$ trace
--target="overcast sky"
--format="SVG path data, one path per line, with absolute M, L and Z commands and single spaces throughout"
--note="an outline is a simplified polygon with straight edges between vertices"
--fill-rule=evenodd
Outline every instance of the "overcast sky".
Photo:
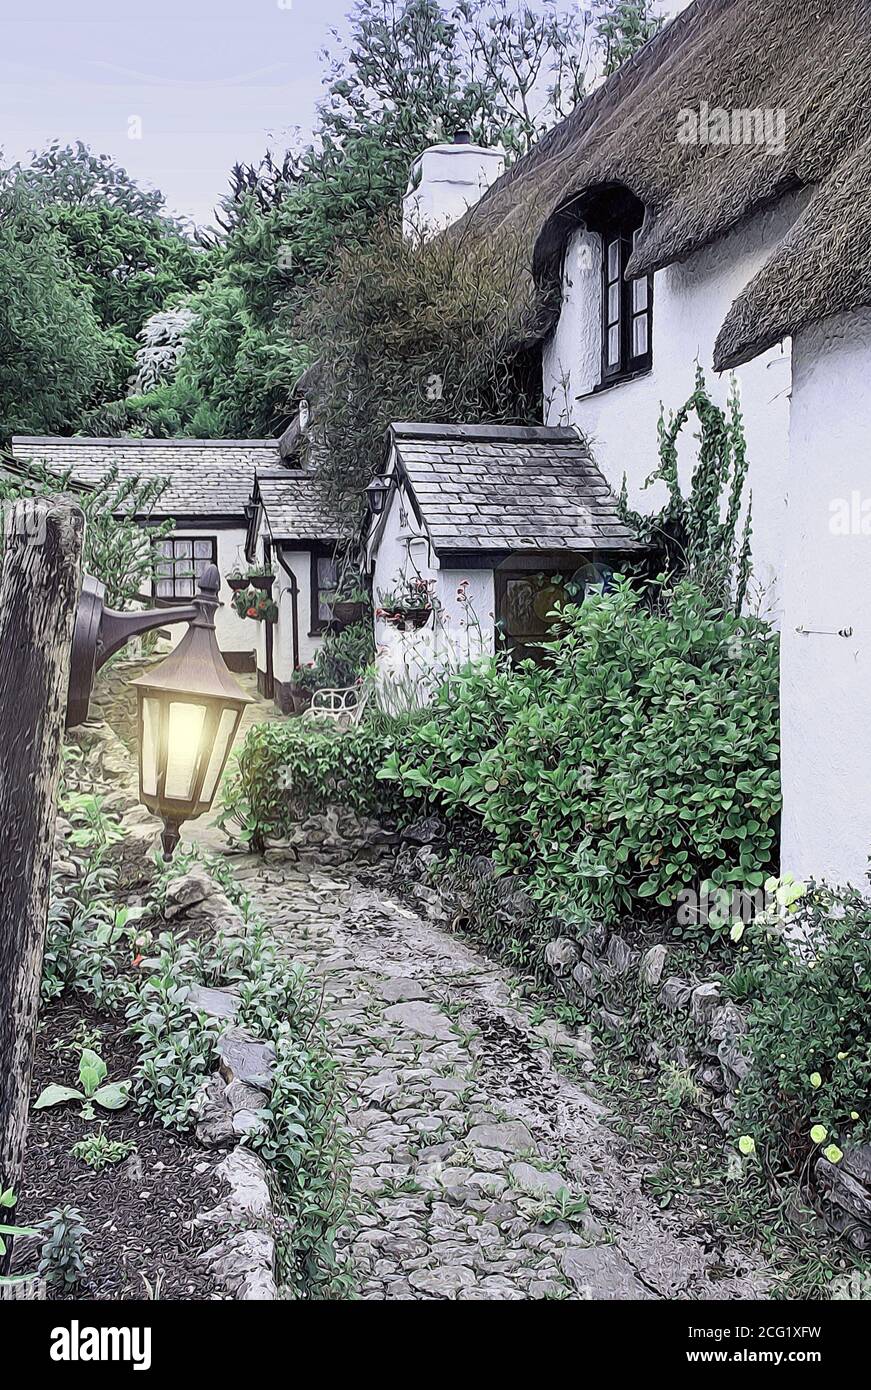
M 282 149 L 297 127 L 310 132 L 324 68 L 318 56 L 333 26 L 341 29 L 352 0 L 74 0 L 0 0 L 0 143 L 8 160 L 20 158 L 56 137 L 65 143 L 79 138 L 123 164 L 143 185 L 161 187 L 172 211 L 207 225 L 234 161 L 257 159 L 271 140 Z M 671 14 L 685 7 L 689 0 L 660 0 L 663 12 Z

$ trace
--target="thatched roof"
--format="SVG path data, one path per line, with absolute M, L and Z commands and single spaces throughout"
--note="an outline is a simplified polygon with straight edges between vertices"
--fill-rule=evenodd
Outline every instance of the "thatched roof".
M 514 232 L 528 247 L 528 261 L 540 285 L 553 286 L 562 249 L 590 202 L 608 185 L 626 186 L 645 206 L 645 218 L 627 274 L 654 271 L 687 257 L 793 189 L 807 188 L 809 197 L 789 235 L 737 301 L 722 327 L 714 359 L 718 370 L 736 365 L 821 317 L 871 302 L 871 0 L 696 0 L 618 72 L 494 184 L 458 226 L 462 234 L 494 236 Z M 704 102 L 711 109 L 784 111 L 786 136 L 781 149 L 768 144 L 685 144 L 676 139 L 681 110 L 700 111 Z M 559 303 L 552 298 L 539 332 L 550 326 Z

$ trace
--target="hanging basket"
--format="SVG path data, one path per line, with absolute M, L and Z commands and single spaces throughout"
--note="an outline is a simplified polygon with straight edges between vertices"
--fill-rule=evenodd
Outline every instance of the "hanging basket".
M 275 581 L 275 576 L 271 574 L 267 575 L 263 575 L 249 576 L 246 582 L 254 587 L 263 591 L 270 591 Z
M 367 603 L 363 601 L 339 601 L 332 603 L 331 610 L 333 619 L 343 627 L 362 621 L 366 616 L 368 609 Z
M 433 611 L 432 606 L 417 608 L 413 608 L 390 611 L 384 611 L 382 615 L 387 623 L 397 628 L 417 630 L 424 628 Z
M 239 577 L 227 576 L 226 581 L 231 590 L 235 592 L 241 591 L 249 587 L 249 580 L 245 577 Z

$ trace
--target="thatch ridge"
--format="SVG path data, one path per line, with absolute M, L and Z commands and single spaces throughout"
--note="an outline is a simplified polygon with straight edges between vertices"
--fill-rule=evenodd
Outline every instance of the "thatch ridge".
M 807 187 L 810 199 L 791 235 L 737 303 L 721 334 L 716 366 L 733 365 L 819 317 L 871 301 L 867 229 L 871 207 L 867 141 L 871 140 L 871 0 L 696 0 L 490 188 L 457 227 L 490 238 L 513 232 L 525 245 L 525 259 L 545 295 L 546 310 L 535 328 L 539 335 L 551 326 L 559 306 L 554 291 L 563 246 L 582 215 L 585 195 L 602 185 L 623 184 L 645 205 L 645 218 L 628 274 L 653 271 L 686 258 L 792 190 Z M 786 123 L 783 149 L 757 144 L 690 145 L 677 140 L 678 113 L 683 109 L 699 110 L 704 101 L 711 108 L 784 110 Z M 527 302 L 528 285 L 518 285 L 518 302 Z M 850 255 L 850 265 L 840 262 L 832 247 Z

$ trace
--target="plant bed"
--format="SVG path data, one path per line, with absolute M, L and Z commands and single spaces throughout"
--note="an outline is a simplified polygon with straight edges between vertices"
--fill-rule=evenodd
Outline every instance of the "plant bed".
M 223 1186 L 213 1173 L 219 1156 L 202 1149 L 191 1136 L 166 1130 L 153 1114 L 139 1112 L 131 1101 L 122 1111 L 97 1110 L 96 1120 L 83 1119 L 78 1101 L 31 1112 L 25 1166 L 18 1211 L 19 1224 L 37 1225 L 51 1209 L 67 1205 L 78 1209 L 88 1230 L 83 1249 L 89 1262 L 84 1282 L 68 1291 L 53 1285 L 48 1292 L 50 1299 L 125 1300 L 200 1300 L 221 1297 L 208 1270 L 198 1258 L 208 1243 L 208 1233 L 193 1225 L 200 1212 L 215 1205 Z M 124 1022 L 76 1000 L 52 1002 L 43 1009 L 37 1039 L 32 1090 L 33 1102 L 45 1087 L 58 1082 L 76 1086 L 81 1048 L 77 1040 L 87 1034 L 90 1044 L 106 1060 L 112 1080 L 132 1076 L 138 1060 L 137 1043 L 124 1032 Z M 73 1145 L 101 1130 L 109 1140 L 136 1145 L 128 1157 L 95 1171 L 71 1152 Z M 17 1274 L 34 1270 L 39 1259 L 36 1240 L 17 1241 L 13 1269 Z

